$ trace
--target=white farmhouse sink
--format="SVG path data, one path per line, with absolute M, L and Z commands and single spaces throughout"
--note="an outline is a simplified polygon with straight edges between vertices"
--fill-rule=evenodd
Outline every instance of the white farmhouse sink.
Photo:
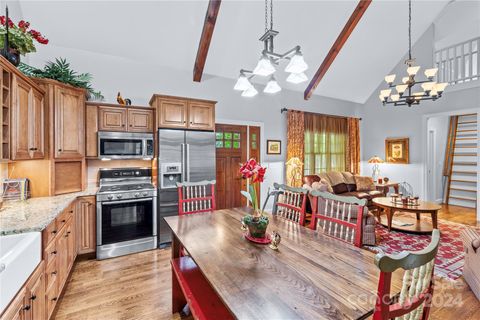
M 41 232 L 29 232 L 31 233 L 13 234 L 0 237 L 0 286 L 1 290 L 0 299 L 0 315 L 41 261 Z

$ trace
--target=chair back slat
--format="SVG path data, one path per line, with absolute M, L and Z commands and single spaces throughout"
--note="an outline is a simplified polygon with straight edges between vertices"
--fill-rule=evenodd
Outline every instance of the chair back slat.
M 199 181 L 201 182 L 189 183 L 191 182 L 177 183 L 178 194 L 179 200 L 179 215 L 190 214 L 202 212 L 207 212 L 215 210 L 215 181 Z
M 361 247 L 362 243 L 363 227 L 363 219 L 366 213 L 367 209 L 365 200 L 361 200 L 353 197 L 347 197 L 337 196 L 330 193 L 317 191 L 315 190 L 310 192 L 312 199 L 312 218 L 310 227 L 315 230 L 321 230 L 328 235 L 346 242 L 354 244 L 356 246 Z
M 274 203 L 273 207 L 272 214 L 280 216 L 286 219 L 303 225 L 305 220 L 306 204 L 308 190 L 301 188 L 295 188 L 280 184 L 274 183 L 275 190 L 272 192 L 275 194 Z
M 432 233 L 432 240 L 428 247 L 418 252 L 412 252 L 404 251 L 395 255 L 389 255 L 382 253 L 375 255 L 375 263 L 381 271 L 378 288 L 376 305 L 373 316 L 374 320 L 400 319 L 405 320 L 428 320 L 433 295 L 433 279 L 435 260 L 438 250 L 440 238 L 440 233 L 438 229 L 434 229 Z M 403 269 L 402 287 L 399 295 L 395 297 L 391 297 L 390 290 L 392 273 L 398 269 Z

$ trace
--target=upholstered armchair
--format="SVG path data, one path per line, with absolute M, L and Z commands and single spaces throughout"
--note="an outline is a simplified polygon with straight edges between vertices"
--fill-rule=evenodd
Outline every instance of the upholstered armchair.
M 480 300 L 480 233 L 472 228 L 465 228 L 461 233 L 461 237 L 464 245 L 465 255 L 465 261 L 463 274 L 466 281 L 478 299 Z

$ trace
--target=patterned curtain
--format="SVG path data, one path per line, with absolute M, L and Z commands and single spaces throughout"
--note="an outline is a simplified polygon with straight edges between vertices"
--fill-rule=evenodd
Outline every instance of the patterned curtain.
M 346 118 L 334 117 L 310 113 L 305 115 L 305 159 L 304 174 L 307 175 L 317 174 L 322 172 L 339 171 L 345 171 L 347 167 L 346 162 L 346 154 L 348 136 L 347 123 Z
M 348 118 L 347 122 L 348 124 L 348 131 L 347 154 L 347 170 L 355 174 L 360 174 L 360 143 L 359 122 L 359 118 Z
M 287 116 L 288 120 L 287 129 L 287 161 L 295 157 L 297 157 L 303 164 L 304 160 L 304 147 L 305 129 L 304 112 L 293 110 L 288 110 L 288 114 Z M 287 183 L 295 187 L 299 187 L 303 185 L 302 179 L 297 177 L 291 179 L 289 178 L 297 175 L 292 172 L 292 168 L 290 166 L 286 166 L 286 179 Z

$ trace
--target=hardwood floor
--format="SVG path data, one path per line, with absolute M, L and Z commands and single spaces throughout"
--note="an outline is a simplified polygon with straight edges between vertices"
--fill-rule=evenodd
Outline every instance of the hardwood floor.
M 75 264 L 73 273 L 67 285 L 66 291 L 59 304 L 55 319 L 103 319 L 107 320 L 118 319 L 180 319 L 179 315 L 171 315 L 171 292 L 170 249 L 150 251 L 102 261 L 90 260 L 79 261 Z M 469 320 L 480 319 L 480 303 L 463 280 L 453 281 L 437 278 L 434 299 L 436 305 L 432 310 L 430 319 L 442 319 Z M 477 225 L 474 210 L 451 206 L 444 206 L 438 218 L 472 225 Z

